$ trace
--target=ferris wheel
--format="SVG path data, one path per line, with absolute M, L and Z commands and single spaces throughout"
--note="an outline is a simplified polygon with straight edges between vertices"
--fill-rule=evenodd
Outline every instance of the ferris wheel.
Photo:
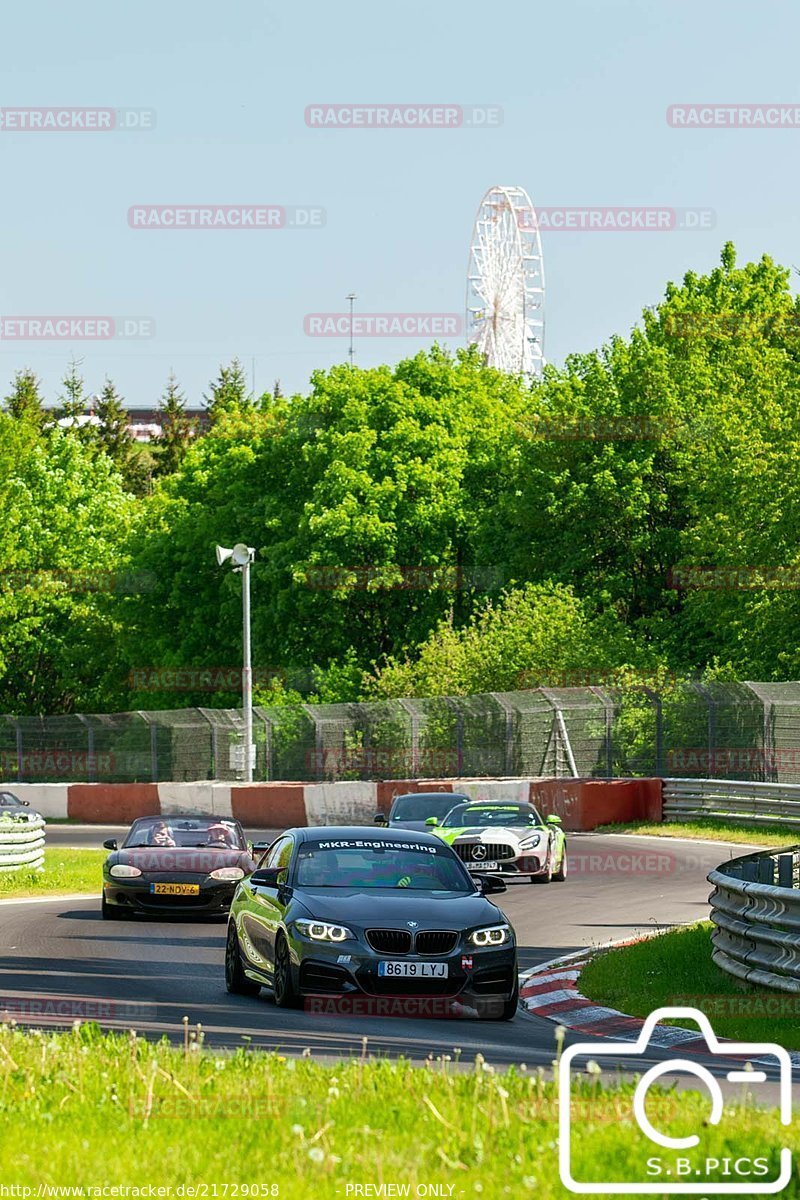
M 541 376 L 544 363 L 544 315 L 545 281 L 541 241 L 534 207 L 526 191 L 522 187 L 495 185 L 483 197 L 475 221 L 470 252 L 467 283 L 466 321 L 468 342 L 478 345 L 488 365 L 512 374 L 522 374 L 532 378 Z

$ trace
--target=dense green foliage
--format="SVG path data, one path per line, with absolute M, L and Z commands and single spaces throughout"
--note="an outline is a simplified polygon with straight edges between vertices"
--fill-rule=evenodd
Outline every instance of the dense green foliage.
M 221 368 L 206 397 L 210 427 L 201 437 L 187 425 L 177 380 L 170 380 L 162 404 L 166 431 L 144 471 L 121 427 L 118 398 L 110 381 L 102 397 L 100 426 L 74 423 L 66 432 L 55 429 L 30 371 L 17 373 L 0 426 L 0 489 L 5 490 L 0 549 L 8 580 L 0 588 L 0 660 L 4 709 L 31 712 L 236 703 L 237 689 L 222 681 L 211 691 L 193 682 L 129 674 L 138 669 L 235 669 L 241 657 L 240 579 L 215 565 L 214 545 L 245 541 L 257 550 L 252 579 L 254 660 L 258 696 L 282 703 L 300 691 L 326 700 L 487 690 L 672 674 L 771 679 L 800 677 L 797 578 L 800 532 L 798 341 L 800 310 L 786 271 L 767 258 L 737 269 L 732 246 L 725 246 L 720 266 L 705 276 L 689 273 L 625 340 L 618 336 L 597 352 L 572 356 L 532 386 L 485 367 L 474 351 L 451 354 L 437 347 L 389 367 L 361 370 L 343 366 L 313 374 L 308 395 L 251 397 L 239 362 Z M 90 569 L 130 573 L 145 584 L 88 593 L 48 581 L 41 573 Z M 84 403 L 84 386 L 73 363 L 62 386 L 59 413 L 75 419 Z M 40 571 L 24 589 L 11 571 Z

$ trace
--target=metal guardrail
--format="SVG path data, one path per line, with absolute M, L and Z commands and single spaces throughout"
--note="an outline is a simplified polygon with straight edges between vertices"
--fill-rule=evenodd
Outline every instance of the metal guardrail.
M 791 993 L 800 993 L 800 845 L 782 852 L 761 852 L 731 860 L 710 873 L 708 879 L 715 889 L 710 897 L 712 921 L 715 927 L 712 936 L 714 962 L 725 972 L 747 982 Z
M 39 816 L 20 819 L 4 815 L 0 820 L 0 873 L 24 869 L 42 869 L 44 865 L 45 833 L 45 821 Z
M 714 779 L 669 779 L 664 779 L 663 800 L 663 820 L 668 821 L 684 821 L 713 817 L 734 824 L 783 825 L 796 825 L 800 830 L 800 785 L 775 783 L 748 782 Z

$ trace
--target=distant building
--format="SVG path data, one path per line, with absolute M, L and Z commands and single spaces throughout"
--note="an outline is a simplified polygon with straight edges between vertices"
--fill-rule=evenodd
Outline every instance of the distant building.
M 157 408 L 145 408 L 129 407 L 127 411 L 130 419 L 128 429 L 135 442 L 147 444 L 161 435 L 161 414 Z M 88 425 L 99 426 L 101 422 L 94 412 L 94 408 L 90 400 L 86 413 L 73 417 L 65 417 L 58 419 L 57 423 L 61 428 L 76 427 L 84 427 Z M 203 407 L 187 407 L 184 414 L 193 422 L 197 432 L 205 432 L 209 425 L 207 410 Z

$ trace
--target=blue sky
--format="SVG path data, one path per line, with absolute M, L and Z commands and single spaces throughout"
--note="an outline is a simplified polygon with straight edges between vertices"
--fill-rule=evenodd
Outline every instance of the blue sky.
M 797 261 L 798 130 L 677 130 L 667 125 L 666 107 L 679 102 L 794 102 L 800 11 L 789 3 L 698 0 L 566 0 L 548 5 L 515 0 L 492 6 L 461 0 L 276 4 L 268 0 L 139 0 L 134 4 L 46 0 L 5 7 L 0 48 L 1 107 L 106 106 L 156 110 L 156 128 L 147 132 L 64 133 L 0 131 L 3 183 L 0 195 L 0 315 L 147 315 L 155 324 L 155 337 L 126 342 L 0 340 L 0 379 L 4 390 L 17 367 L 32 366 L 52 400 L 69 357 L 80 359 L 90 392 L 110 373 L 131 406 L 154 405 L 172 366 L 191 401 L 198 401 L 219 363 L 239 354 L 260 392 L 280 377 L 284 391 L 304 390 L 312 370 L 346 358 L 346 340 L 309 338 L 302 328 L 306 313 L 343 311 L 351 289 L 361 312 L 462 312 L 471 227 L 481 195 L 494 183 L 520 184 L 538 205 L 640 205 L 714 209 L 715 227 L 701 232 L 559 232 L 543 236 L 548 289 L 546 357 L 553 362 L 631 329 L 644 305 L 657 302 L 667 280 L 715 265 L 725 239 L 735 240 L 741 260 L 767 252 L 788 265 Z M 502 107 L 502 125 L 484 129 L 318 130 L 304 124 L 307 104 L 353 102 L 489 105 Z M 135 204 L 303 204 L 326 210 L 325 226 L 311 230 L 141 230 L 128 227 L 127 210 Z M 430 341 L 360 339 L 355 362 L 363 366 L 396 361 Z

